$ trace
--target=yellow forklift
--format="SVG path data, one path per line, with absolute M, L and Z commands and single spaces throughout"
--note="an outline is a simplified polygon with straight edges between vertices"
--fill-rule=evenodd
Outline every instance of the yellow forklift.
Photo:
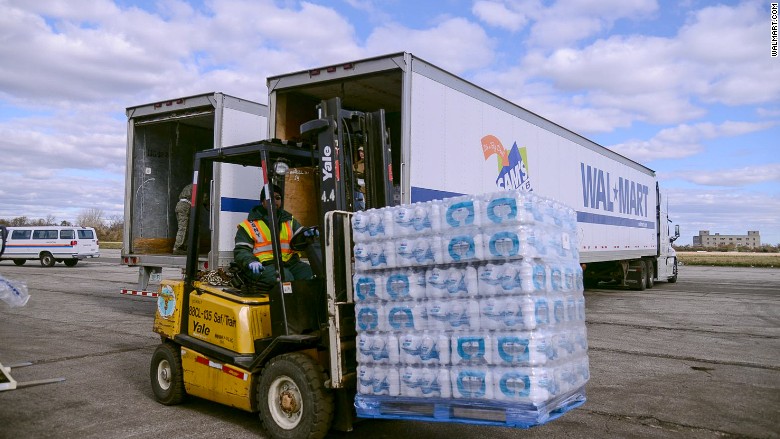
M 303 124 L 300 131 L 307 143 L 266 141 L 203 151 L 196 154 L 194 162 L 194 185 L 188 235 L 188 257 L 183 280 L 162 280 L 153 329 L 163 340 L 152 356 L 150 378 L 155 398 L 164 405 L 180 404 L 187 396 L 195 396 L 258 414 L 268 434 L 275 438 L 323 438 L 331 428 L 346 432 L 352 429 L 356 383 L 356 339 L 351 278 L 352 274 L 350 213 L 356 209 L 357 187 L 352 171 L 352 157 L 361 145 L 366 153 L 365 207 L 383 207 L 392 203 L 392 157 L 382 109 L 374 113 L 353 112 L 342 109 L 340 99 L 320 102 L 317 119 Z M 260 168 L 263 181 L 247 181 L 246 184 L 268 191 L 270 182 L 284 189 L 284 176 L 292 168 L 313 166 L 318 169 L 316 189 L 311 198 L 317 208 L 319 224 L 306 224 L 321 229 L 320 239 L 308 247 L 306 255 L 315 275 L 311 280 L 285 280 L 280 255 L 278 229 L 270 226 L 278 282 L 268 291 L 246 286 L 218 286 L 199 280 L 198 260 L 201 229 L 200 210 L 218 162 Z M 271 222 L 277 224 L 276 211 L 270 209 Z

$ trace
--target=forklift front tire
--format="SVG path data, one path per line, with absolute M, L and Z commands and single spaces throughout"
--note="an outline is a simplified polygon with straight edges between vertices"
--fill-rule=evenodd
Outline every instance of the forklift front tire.
M 257 390 L 257 399 L 259 403 L 259 415 L 267 432 L 274 438 L 295 439 L 321 439 L 328 433 L 333 417 L 333 395 L 324 387 L 325 377 L 322 368 L 309 356 L 302 353 L 291 353 L 278 356 L 271 360 L 261 373 Z
M 156 400 L 165 405 L 174 405 L 179 404 L 184 400 L 185 394 L 182 367 L 180 353 L 180 349 L 172 343 L 166 342 L 157 347 L 152 357 L 150 368 L 150 374 L 151 384 Z

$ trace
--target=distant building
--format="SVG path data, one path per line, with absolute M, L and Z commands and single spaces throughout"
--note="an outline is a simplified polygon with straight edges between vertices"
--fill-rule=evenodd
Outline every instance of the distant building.
M 746 235 L 720 235 L 718 232 L 711 236 L 709 231 L 699 231 L 699 235 L 693 237 L 693 246 L 710 247 L 732 246 L 739 247 L 757 248 L 761 246 L 761 243 L 759 231 L 748 231 Z

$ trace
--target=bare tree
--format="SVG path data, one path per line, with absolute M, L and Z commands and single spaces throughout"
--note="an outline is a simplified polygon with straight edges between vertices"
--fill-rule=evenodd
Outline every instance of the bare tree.
M 28 224 L 29 220 L 26 216 L 20 216 L 22 217 L 17 217 L 12 219 L 10 223 L 10 226 L 24 226 Z
M 77 217 L 77 225 L 82 226 L 88 227 L 92 227 L 97 229 L 104 226 L 103 219 L 104 213 L 102 209 L 94 208 L 90 208 L 81 211 Z

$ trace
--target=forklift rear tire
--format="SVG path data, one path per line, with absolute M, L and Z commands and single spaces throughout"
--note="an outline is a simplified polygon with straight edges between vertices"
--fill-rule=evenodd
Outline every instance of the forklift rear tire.
M 62 261 L 64 262 L 64 264 L 69 267 L 72 267 L 78 264 L 78 259 L 66 259 Z
M 166 342 L 159 345 L 153 354 L 150 369 L 150 374 L 151 384 L 156 400 L 165 405 L 174 405 L 179 404 L 184 400 L 185 394 L 182 367 L 179 347 L 171 343 Z
M 13 259 L 13 263 L 18 266 L 21 266 L 25 264 L 26 260 L 24 259 Z
M 302 353 L 291 353 L 278 356 L 270 361 L 262 371 L 257 390 L 257 399 L 259 406 L 259 415 L 267 431 L 271 437 L 289 439 L 321 439 L 328 433 L 333 419 L 333 395 L 324 387 L 325 377 L 322 367 L 309 356 Z

